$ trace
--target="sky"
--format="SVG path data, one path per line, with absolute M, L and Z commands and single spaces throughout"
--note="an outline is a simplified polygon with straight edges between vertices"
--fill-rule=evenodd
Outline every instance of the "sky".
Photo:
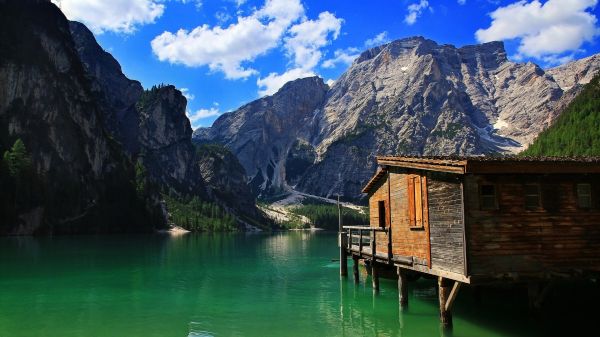
M 298 78 L 317 75 L 332 84 L 363 50 L 394 40 L 412 36 L 423 36 L 439 43 L 460 46 L 499 40 L 504 41 L 510 60 L 521 62 L 534 62 L 545 68 L 555 66 L 600 52 L 600 33 L 598 0 L 292 0 L 52 0 L 64 12 L 68 19 L 83 22 L 93 31 L 100 45 L 117 59 L 127 77 L 140 81 L 145 88 L 161 83 L 176 85 L 188 99 L 187 113 L 194 128 L 210 126 L 218 116 L 263 96 L 272 94 L 288 81 Z

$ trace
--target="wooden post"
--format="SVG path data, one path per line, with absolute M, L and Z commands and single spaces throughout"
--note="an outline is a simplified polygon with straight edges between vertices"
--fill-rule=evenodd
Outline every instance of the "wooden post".
M 452 315 L 450 310 L 446 305 L 450 296 L 451 288 L 450 284 L 450 280 L 439 276 L 438 281 L 439 297 L 440 319 L 442 326 L 448 328 L 452 327 Z
M 379 291 L 379 273 L 377 265 L 374 258 L 373 259 L 371 262 L 371 269 L 372 283 L 373 291 L 376 293 L 380 292 Z
M 359 277 L 359 257 L 355 255 L 352 256 L 353 262 L 353 272 L 354 280 L 355 284 L 358 284 L 360 282 Z
M 399 298 L 400 306 L 401 308 L 409 306 L 408 305 L 408 287 L 406 275 L 406 271 L 401 269 L 400 267 L 397 267 L 398 281 L 398 286 Z
M 338 221 L 339 231 L 340 253 L 340 276 L 347 276 L 347 251 L 346 244 L 347 238 L 344 232 L 342 223 L 340 202 L 338 193 L 338 203 L 337 201 L 338 209 Z

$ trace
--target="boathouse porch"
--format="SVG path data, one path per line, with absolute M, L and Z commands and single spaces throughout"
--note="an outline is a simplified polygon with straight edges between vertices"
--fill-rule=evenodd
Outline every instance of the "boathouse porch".
M 361 259 L 371 268 L 373 290 L 378 291 L 380 270 L 396 269 L 401 304 L 407 304 L 406 283 L 409 275 L 416 273 L 438 278 L 441 322 L 448 327 L 452 324 L 451 309 L 461 285 L 528 284 L 531 304 L 540 305 L 552 279 L 597 278 L 600 271 L 600 160 L 596 158 L 484 158 L 378 157 L 379 169 L 362 191 L 369 195 L 370 227 L 344 226 L 340 223 L 340 274 L 347 275 L 347 258 L 352 257 L 354 278 L 358 280 L 358 264 Z

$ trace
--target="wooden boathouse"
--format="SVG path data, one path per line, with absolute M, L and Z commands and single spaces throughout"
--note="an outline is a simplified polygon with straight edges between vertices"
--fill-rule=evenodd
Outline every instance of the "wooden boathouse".
M 600 158 L 594 158 L 448 157 L 399 157 L 383 156 L 377 158 L 379 169 L 362 190 L 369 197 L 370 227 L 340 226 L 340 274 L 347 275 L 347 256 L 354 260 L 354 278 L 358 282 L 358 264 L 361 259 L 371 268 L 373 290 L 378 291 L 380 270 L 395 268 L 398 275 L 399 298 L 402 306 L 407 304 L 407 275 L 417 273 L 435 276 L 438 280 L 441 322 L 445 325 L 452 325 L 451 307 L 461 285 L 484 285 L 492 283 L 520 283 L 528 285 L 531 303 L 540 303 L 551 281 L 560 278 L 584 278 L 597 277 L 600 271 Z

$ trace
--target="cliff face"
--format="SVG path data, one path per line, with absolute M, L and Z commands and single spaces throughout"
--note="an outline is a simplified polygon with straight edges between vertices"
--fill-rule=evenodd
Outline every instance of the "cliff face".
M 131 80 L 123 74 L 120 65 L 114 57 L 105 51 L 98 45 L 92 32 L 84 24 L 70 21 L 69 26 L 76 49 L 88 77 L 92 84 L 92 90 L 96 96 L 103 113 L 103 123 L 110 134 L 121 143 L 127 152 L 136 153 L 140 151 L 138 142 L 140 118 L 135 106 L 143 92 L 143 88 L 138 81 Z
M 70 27 L 77 50 L 85 68 L 88 77 L 92 83 L 94 92 L 105 108 L 103 112 L 105 127 L 124 147 L 129 155 L 135 160 L 139 159 L 146 169 L 150 179 L 164 191 L 169 191 L 181 196 L 198 196 L 205 200 L 215 202 L 237 215 L 259 221 L 263 219 L 255 204 L 255 196 L 249 192 L 243 169 L 234 155 L 226 155 L 219 151 L 198 151 L 191 141 L 192 129 L 185 113 L 187 103 L 181 92 L 174 87 L 161 85 L 144 91 L 139 82 L 127 78 L 122 72 L 119 63 L 99 46 L 91 32 L 83 24 L 71 22 Z
M 163 86 L 146 91 L 141 97 L 137 105 L 140 121 L 139 132 L 140 156 L 151 177 L 162 186 L 180 194 L 196 195 L 206 198 L 206 193 L 203 179 L 198 167 L 195 149 L 191 141 L 192 129 L 189 121 L 185 114 L 187 101 L 180 91 L 171 86 Z
M 25 234 L 44 232 L 97 232 L 150 230 L 155 225 L 160 225 L 161 219 L 152 217 L 145 207 L 147 200 L 136 193 L 133 167 L 117 143 L 106 134 L 102 125 L 102 109 L 96 101 L 91 84 L 80 61 L 71 37 L 67 20 L 53 4 L 45 1 L 0 1 L 0 149 L 4 152 L 18 139 L 22 140 L 28 152 L 34 174 L 39 181 L 34 187 L 37 193 L 25 202 L 19 201 L 19 195 L 23 193 L 20 182 L 3 186 L 3 198 L 15 200 L 15 204 L 3 208 L 3 224 L 2 233 Z
M 224 114 L 216 120 L 212 128 L 198 129 L 194 138 L 200 143 L 205 141 L 211 143 L 217 142 L 225 145 L 235 154 L 251 179 L 250 183 L 256 192 L 276 193 L 286 187 L 286 158 L 299 142 L 306 143 L 311 135 L 307 126 L 312 125 L 315 114 L 324 101 L 328 86 L 319 78 L 313 77 L 297 80 L 289 83 L 280 89 L 276 95 L 266 97 L 248 104 L 233 112 Z
M 209 194 L 213 197 L 222 201 L 224 205 L 235 210 L 247 219 L 261 220 L 263 216 L 256 207 L 255 198 L 249 186 L 245 170 L 231 151 L 224 147 L 219 145 L 202 145 L 197 147 L 198 165 L 203 178 L 207 185 Z
M 502 43 L 496 42 L 458 48 L 414 36 L 365 51 L 328 91 L 317 85 L 318 79 L 303 79 L 288 84 L 273 96 L 262 98 L 218 119 L 211 128 L 200 130 L 194 135 L 198 142 L 220 142 L 230 148 L 240 159 L 251 179 L 260 182 L 259 193 L 269 193 L 269 185 L 284 189 L 294 186 L 300 191 L 329 197 L 339 193 L 349 198 L 361 198 L 360 189 L 375 170 L 375 156 L 388 154 L 469 155 L 519 151 L 527 147 L 537 135 L 550 124 L 600 65 L 600 59 L 594 57 L 547 71 L 532 63 L 515 63 L 508 60 Z M 283 131 L 277 128 L 283 123 L 258 117 L 270 110 L 270 102 L 283 102 L 277 116 L 294 116 L 299 106 L 307 109 L 303 119 L 294 119 L 291 127 Z M 300 86 L 304 92 L 323 90 L 324 94 L 299 102 L 288 100 L 290 88 L 297 91 Z M 274 129 L 285 136 L 287 146 L 272 148 L 276 142 L 271 141 Z M 258 144 L 255 139 L 268 140 Z

